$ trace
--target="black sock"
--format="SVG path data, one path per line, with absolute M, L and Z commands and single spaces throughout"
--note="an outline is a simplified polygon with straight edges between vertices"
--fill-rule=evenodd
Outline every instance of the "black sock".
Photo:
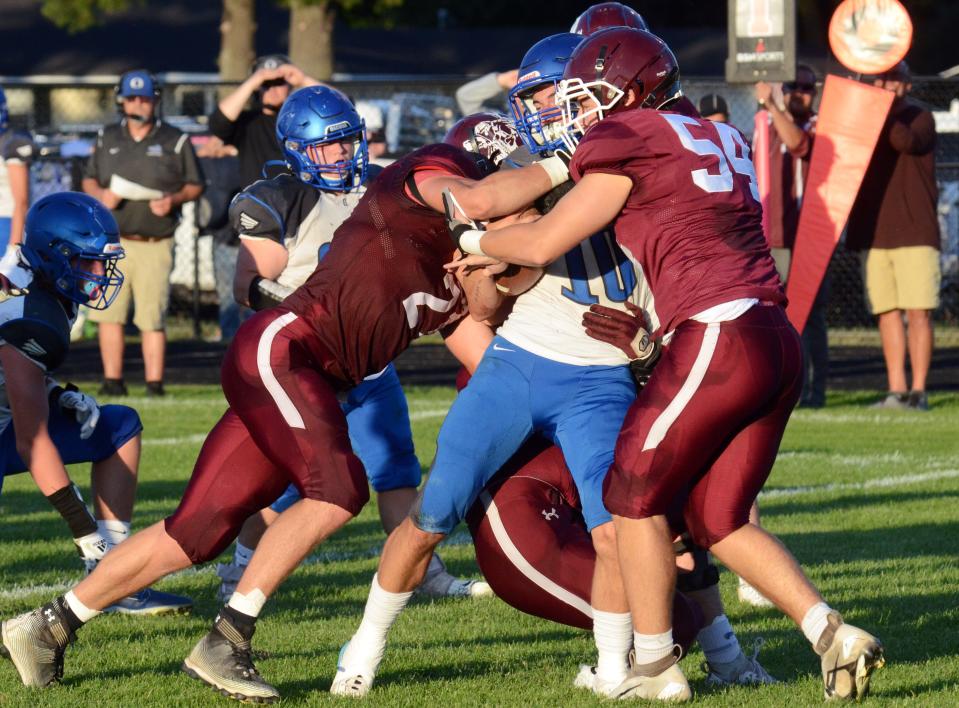
M 74 538 L 79 538 L 97 531 L 96 521 L 84 503 L 78 488 L 72 483 L 48 496 L 48 500 L 68 524 Z
M 74 633 L 85 624 L 74 613 L 66 601 L 64 596 L 60 596 L 53 601 L 53 604 L 64 619 L 70 630 Z
M 255 625 L 257 618 L 243 613 L 227 605 L 222 608 L 219 613 L 219 617 L 226 619 L 240 634 L 247 641 L 251 640 L 255 631 Z

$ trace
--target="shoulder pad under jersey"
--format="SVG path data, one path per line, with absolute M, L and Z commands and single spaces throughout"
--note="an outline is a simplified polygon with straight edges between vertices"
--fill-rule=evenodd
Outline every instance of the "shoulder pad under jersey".
M 58 298 L 48 291 L 35 288 L 23 296 L 11 298 L 0 303 L 0 340 L 16 349 L 48 371 L 56 369 L 64 360 L 69 350 L 70 332 L 76 309 L 70 306 L 69 313 Z

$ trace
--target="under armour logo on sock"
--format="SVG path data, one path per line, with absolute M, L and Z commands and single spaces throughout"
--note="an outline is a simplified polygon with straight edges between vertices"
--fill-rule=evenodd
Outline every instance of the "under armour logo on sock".
M 544 517 L 544 519 L 548 521 L 552 519 L 558 519 L 560 515 L 556 512 L 555 508 L 551 508 L 548 513 L 544 508 L 541 512 Z

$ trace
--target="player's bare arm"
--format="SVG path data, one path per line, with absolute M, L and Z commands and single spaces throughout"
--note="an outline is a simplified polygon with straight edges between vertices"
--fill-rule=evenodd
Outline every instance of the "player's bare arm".
M 237 302 L 250 307 L 250 287 L 256 277 L 260 277 L 268 280 L 275 280 L 287 266 L 289 255 L 288 251 L 281 243 L 265 238 L 241 237 L 234 282 L 234 297 Z
M 446 329 L 442 330 L 441 334 L 448 349 L 467 370 L 471 374 L 475 371 L 486 349 L 493 340 L 493 331 L 488 325 L 470 317 L 464 317 Z
M 485 220 L 518 212 L 555 186 L 550 172 L 538 163 L 521 169 L 499 171 L 479 181 L 437 173 L 433 176 L 426 172 L 422 181 L 417 180 L 417 185 L 425 202 L 438 211 L 443 211 L 442 192 L 449 188 L 468 217 L 477 220 Z
M 0 347 L 0 363 L 6 376 L 6 388 L 14 424 L 17 451 L 28 467 L 35 482 L 42 493 L 47 497 L 71 483 L 58 451 L 48 433 L 47 422 L 49 414 L 44 373 L 41 368 L 12 346 L 4 345 Z
M 518 224 L 490 232 L 470 231 L 461 239 L 460 248 L 466 252 L 492 257 L 516 264 L 539 267 L 547 265 L 582 241 L 614 221 L 626 203 L 633 185 L 632 180 L 626 176 L 601 173 L 591 173 L 584 176 L 572 190 L 560 200 L 550 212 L 535 222 Z

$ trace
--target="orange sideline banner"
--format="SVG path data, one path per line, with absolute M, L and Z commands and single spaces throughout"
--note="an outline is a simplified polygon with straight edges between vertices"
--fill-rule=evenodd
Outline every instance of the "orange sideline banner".
M 770 187 L 769 123 L 769 115 L 767 110 L 760 110 L 755 114 L 752 153 L 763 212 L 762 221 L 763 232 L 769 244 L 769 215 L 768 215 Z
M 847 221 L 894 97 L 892 92 L 833 75 L 827 75 L 819 111 L 816 133 L 787 285 L 788 306 L 787 315 L 798 331 L 802 332 L 833 252 Z

